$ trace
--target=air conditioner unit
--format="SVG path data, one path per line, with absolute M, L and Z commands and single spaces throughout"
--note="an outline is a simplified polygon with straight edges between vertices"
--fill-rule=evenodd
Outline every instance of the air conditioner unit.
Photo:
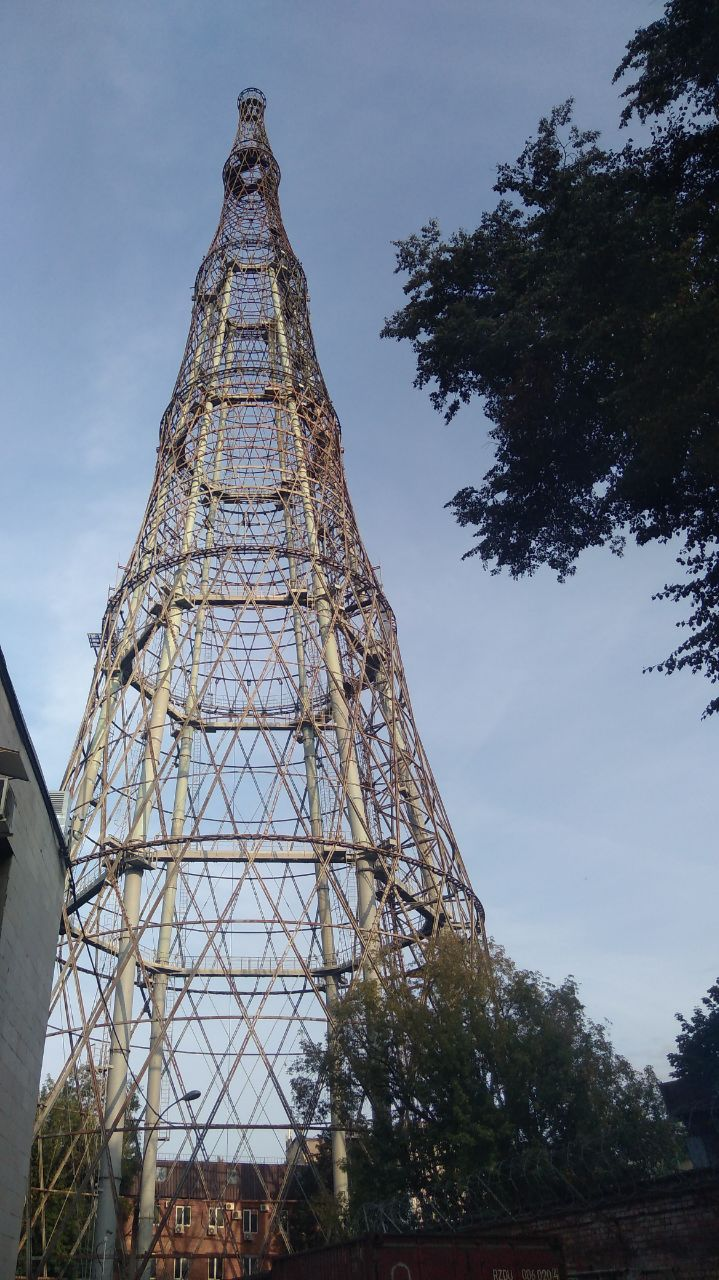
M 70 823 L 70 791 L 50 791 L 49 796 L 51 803 L 59 824 L 64 836 L 68 835 Z
M 224 1206 L 225 1210 L 229 1213 L 233 1212 L 235 1207 L 233 1202 L 225 1202 Z
M 217 1235 L 217 1226 L 210 1224 L 207 1229 L 209 1235 Z
M 268 1203 L 261 1203 L 259 1206 L 259 1212 L 269 1212 L 271 1207 Z
M 242 1213 L 241 1210 L 234 1210 L 231 1215 L 233 1221 L 240 1221 L 242 1217 Z
M 13 822 L 16 806 L 15 795 L 8 777 L 0 778 L 0 836 L 9 836 L 13 834 Z
M 184 1224 L 176 1223 L 174 1229 L 176 1234 L 183 1234 L 185 1229 Z
M 255 1232 L 247 1231 L 243 1231 L 243 1239 L 249 1241 L 254 1239 L 256 1234 Z

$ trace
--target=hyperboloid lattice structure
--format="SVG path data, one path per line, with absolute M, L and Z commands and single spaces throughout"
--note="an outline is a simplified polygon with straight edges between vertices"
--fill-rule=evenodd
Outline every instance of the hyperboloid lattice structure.
M 320 372 L 310 328 L 304 274 L 284 231 L 278 201 L 279 170 L 264 133 L 264 96 L 253 88 L 240 95 L 238 132 L 223 171 L 224 199 L 219 227 L 197 276 L 189 337 L 174 392 L 162 422 L 156 474 L 139 536 L 103 619 L 91 691 L 64 784 L 72 796 L 71 854 L 74 873 L 64 917 L 50 1019 L 50 1066 L 63 1062 L 39 1123 L 40 1132 L 74 1079 L 90 1097 L 90 1117 L 67 1135 L 66 1167 L 83 1168 L 82 1183 L 67 1190 L 66 1203 L 86 1206 L 75 1248 L 94 1260 L 95 1280 L 108 1280 L 113 1264 L 121 1162 L 126 1112 L 139 1116 L 144 1148 L 135 1270 L 140 1270 L 161 1228 L 153 1224 L 160 1115 L 169 1107 L 177 1159 L 222 1157 L 230 1162 L 284 1158 L 287 1129 L 304 1145 L 309 1127 L 294 1116 L 287 1068 L 304 1037 L 321 1038 L 343 993 L 363 976 L 381 983 L 390 970 L 421 975 L 428 942 L 446 927 L 482 941 L 482 918 L 415 727 L 397 644 L 395 621 L 359 536 L 343 473 L 339 425 Z M 333 1132 L 334 1190 L 345 1192 L 344 1136 Z M 62 1194 L 54 1190 L 52 1224 L 62 1221 Z M 203 1094 L 194 1107 L 182 1097 L 195 1088 Z M 44 1213 L 42 1193 L 33 1200 L 33 1218 Z

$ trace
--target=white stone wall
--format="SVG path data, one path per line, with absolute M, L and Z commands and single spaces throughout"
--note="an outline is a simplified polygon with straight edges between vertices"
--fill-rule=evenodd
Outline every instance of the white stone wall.
M 18 1245 L 21 1233 L 31 1142 L 40 1077 L 65 874 L 56 829 L 48 813 L 42 788 L 16 722 L 5 688 L 0 681 L 0 746 L 19 750 L 29 781 L 12 781 L 17 803 L 9 857 L 6 844 L 0 851 L 0 1280 L 11 1280 L 15 1273 Z

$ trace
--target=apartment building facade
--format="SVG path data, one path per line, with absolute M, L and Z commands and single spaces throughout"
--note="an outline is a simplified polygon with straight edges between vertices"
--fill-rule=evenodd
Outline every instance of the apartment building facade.
M 289 1220 L 295 1200 L 287 1191 L 289 1174 L 287 1164 L 230 1163 L 221 1160 L 189 1162 L 158 1160 L 156 1218 L 159 1234 L 152 1256 L 150 1274 L 153 1280 L 232 1280 L 269 1271 L 272 1258 L 287 1252 Z M 134 1186 L 129 1201 L 132 1208 L 125 1222 L 125 1247 L 129 1255 L 133 1250 L 138 1187 Z

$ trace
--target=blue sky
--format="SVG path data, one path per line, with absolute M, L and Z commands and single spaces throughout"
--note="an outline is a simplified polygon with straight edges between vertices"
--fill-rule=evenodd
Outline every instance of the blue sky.
M 77 729 L 93 666 L 85 633 L 97 630 L 109 589 L 137 531 L 152 475 L 159 420 L 169 398 L 186 337 L 193 281 L 220 214 L 222 166 L 235 132 L 237 92 L 257 84 L 268 97 L 267 125 L 282 172 L 281 199 L 287 230 L 307 273 L 318 356 L 342 423 L 349 482 L 363 535 L 393 605 L 418 723 L 490 928 L 518 962 L 557 979 L 575 973 L 592 1017 L 609 1020 L 615 1044 L 639 1066 L 651 1061 L 663 1075 L 675 1033 L 674 1012 L 693 1008 L 715 975 L 717 723 L 699 721 L 710 690 L 700 679 L 641 674 L 676 644 L 676 613 L 650 596 L 675 575 L 670 549 L 649 548 L 618 561 L 605 552 L 585 555 L 575 579 L 560 587 L 548 572 L 516 584 L 460 560 L 469 540 L 442 505 L 464 483 L 478 481 L 492 458 L 480 407 L 473 404 L 448 428 L 412 384 L 412 352 L 378 337 L 384 316 L 402 303 L 391 243 L 435 215 L 446 230 L 473 226 L 491 202 L 495 164 L 515 158 L 542 113 L 574 94 L 579 124 L 615 138 L 619 99 L 610 78 L 634 29 L 661 14 L 659 0 L 384 0 L 144 0 L 25 0 L 0 15 L 1 239 L 0 390 L 3 574 L 1 642 L 49 783 L 57 785 Z

